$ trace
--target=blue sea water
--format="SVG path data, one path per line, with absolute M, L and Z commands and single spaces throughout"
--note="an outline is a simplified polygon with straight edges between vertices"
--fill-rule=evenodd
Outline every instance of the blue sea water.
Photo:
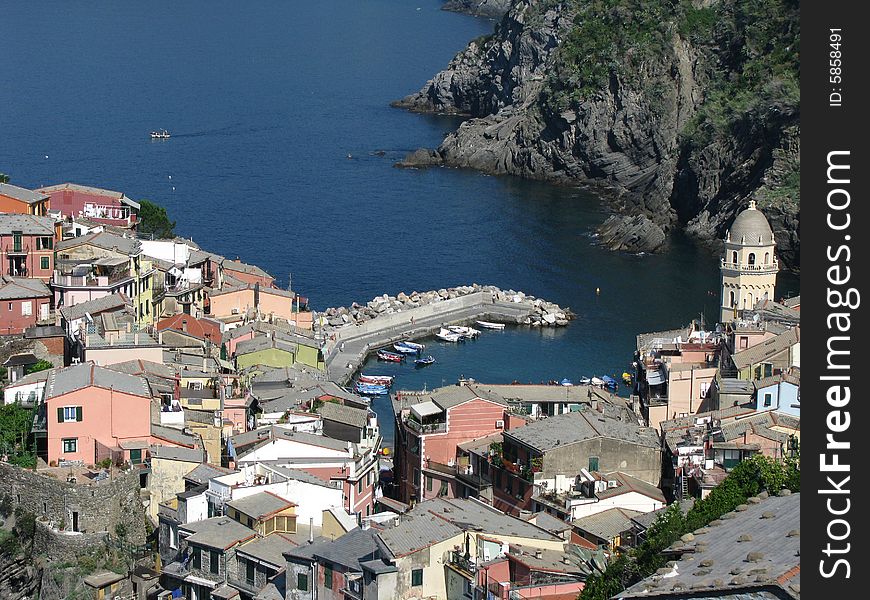
M 479 341 L 458 346 L 429 346 L 439 363 L 424 369 L 398 366 L 400 387 L 435 387 L 464 375 L 491 382 L 536 381 L 599 374 L 620 374 L 631 359 L 636 333 L 682 325 L 702 313 L 715 320 L 718 300 L 718 258 L 679 237 L 667 255 L 641 256 L 612 253 L 595 246 L 592 231 L 606 216 L 597 198 L 579 190 L 452 169 L 400 170 L 393 163 L 418 146 L 435 147 L 458 120 L 410 113 L 388 107 L 390 102 L 418 89 L 472 39 L 492 31 L 494 22 L 442 11 L 440 0 L 265 0 L 109 1 L 73 2 L 56 0 L 6 3 L 0 29 L 5 54 L 0 61 L 0 171 L 10 174 L 14 183 L 30 188 L 69 181 L 113 189 L 163 204 L 177 223 L 177 232 L 220 254 L 258 264 L 311 299 L 315 309 L 366 301 L 379 294 L 433 289 L 477 282 L 521 290 L 571 308 L 579 317 L 564 330 L 487 332 Z M 782 276 L 780 293 L 796 293 L 797 277 Z M 167 128 L 172 139 L 152 142 L 149 130 Z

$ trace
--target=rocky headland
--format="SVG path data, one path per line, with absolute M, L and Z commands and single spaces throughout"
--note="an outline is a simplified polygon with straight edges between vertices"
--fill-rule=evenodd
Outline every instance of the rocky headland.
M 599 229 L 599 240 L 612 249 L 650 252 L 664 249 L 674 227 L 715 245 L 749 198 L 755 198 L 774 229 L 782 262 L 793 270 L 799 266 L 799 3 L 787 0 L 751 4 L 734 0 L 598 0 L 514 0 L 492 35 L 474 40 L 420 90 L 393 104 L 414 111 L 463 115 L 470 117 L 436 149 L 420 149 L 396 165 L 408 167 L 446 166 L 472 168 L 491 174 L 509 174 L 561 184 L 595 186 L 610 203 L 614 214 Z

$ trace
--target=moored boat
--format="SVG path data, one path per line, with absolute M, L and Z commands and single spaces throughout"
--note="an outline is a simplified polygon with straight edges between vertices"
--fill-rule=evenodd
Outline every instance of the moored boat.
M 395 353 L 384 350 L 377 350 L 377 359 L 392 362 L 401 362 L 405 359 L 403 354 Z
M 559 385 L 564 386 L 572 386 L 574 385 L 571 380 L 565 378 L 559 382 Z
M 366 384 L 371 384 L 382 385 L 387 387 L 391 387 L 394 377 L 392 376 L 370 375 L 360 374 L 358 377 L 358 382 Z
M 477 337 L 482 333 L 478 330 L 470 327 L 462 326 L 449 326 L 448 330 L 461 336 L 467 339 Z
M 354 387 L 355 392 L 361 395 L 384 395 L 388 393 L 388 389 L 386 386 L 373 384 L 366 384 L 357 382 Z
M 606 375 L 602 375 L 601 379 L 604 383 L 604 387 L 612 391 L 616 391 L 618 387 L 617 381 L 611 377 Z
M 592 383 L 592 379 L 588 377 L 582 376 L 584 377 L 580 377 L 578 381 L 579 385 L 588 385 Z
M 396 343 L 398 344 L 415 350 L 418 352 L 422 352 L 425 348 L 425 345 L 409 341 L 401 341 Z
M 404 345 L 400 342 L 393 345 L 393 348 L 398 352 L 405 354 L 419 354 L 418 350 Z
M 478 320 L 476 323 L 479 326 L 483 328 L 488 329 L 500 330 L 505 328 L 505 324 L 501 323 L 497 323 Z
M 162 130 L 151 131 L 150 134 L 151 139 L 166 139 L 170 138 L 170 133 L 165 129 L 160 129 Z
M 414 361 L 416 366 L 427 366 L 435 363 L 436 361 L 434 357 L 430 355 L 425 357 L 419 358 Z
M 458 342 L 463 338 L 460 334 L 452 332 L 450 330 L 442 328 L 435 336 L 439 339 L 450 342 Z

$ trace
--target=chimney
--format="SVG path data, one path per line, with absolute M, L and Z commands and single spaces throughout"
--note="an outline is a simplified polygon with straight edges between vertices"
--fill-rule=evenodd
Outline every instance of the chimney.
M 189 332 L 188 331 L 188 324 L 186 319 L 183 319 L 182 322 L 182 331 L 185 333 Z
M 568 555 L 564 555 L 562 560 L 564 564 L 569 565 L 571 564 L 571 561 Z
M 309 533 L 308 544 L 312 544 L 314 540 L 313 523 L 313 517 L 309 517 Z
M 538 549 L 536 550 L 535 551 L 535 555 L 534 553 L 535 558 L 540 559 L 542 558 L 542 550 Z

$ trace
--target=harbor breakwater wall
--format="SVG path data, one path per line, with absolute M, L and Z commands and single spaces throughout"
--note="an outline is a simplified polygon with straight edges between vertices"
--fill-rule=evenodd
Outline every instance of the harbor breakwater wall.
M 427 336 L 437 332 L 441 326 L 484 320 L 518 325 L 556 327 L 566 326 L 575 316 L 570 310 L 536 297 L 512 290 L 502 290 L 494 286 L 475 285 L 428 292 L 379 296 L 364 305 L 355 303 L 350 307 L 332 308 L 315 315 L 315 328 L 325 340 L 323 351 L 330 379 L 343 383 L 347 382 L 372 350 L 402 339 Z
M 574 316 L 570 310 L 520 291 L 502 290 L 494 286 L 483 286 L 475 284 L 426 292 L 399 293 L 395 296 L 383 295 L 375 298 L 364 305 L 355 302 L 349 307 L 330 308 L 315 314 L 314 328 L 328 334 L 345 334 L 347 325 L 357 325 L 357 334 L 365 334 L 378 329 L 393 326 L 412 317 L 417 320 L 460 309 L 478 306 L 483 307 L 497 303 L 511 303 L 528 310 L 528 316 L 520 322 L 532 326 L 565 326 Z

